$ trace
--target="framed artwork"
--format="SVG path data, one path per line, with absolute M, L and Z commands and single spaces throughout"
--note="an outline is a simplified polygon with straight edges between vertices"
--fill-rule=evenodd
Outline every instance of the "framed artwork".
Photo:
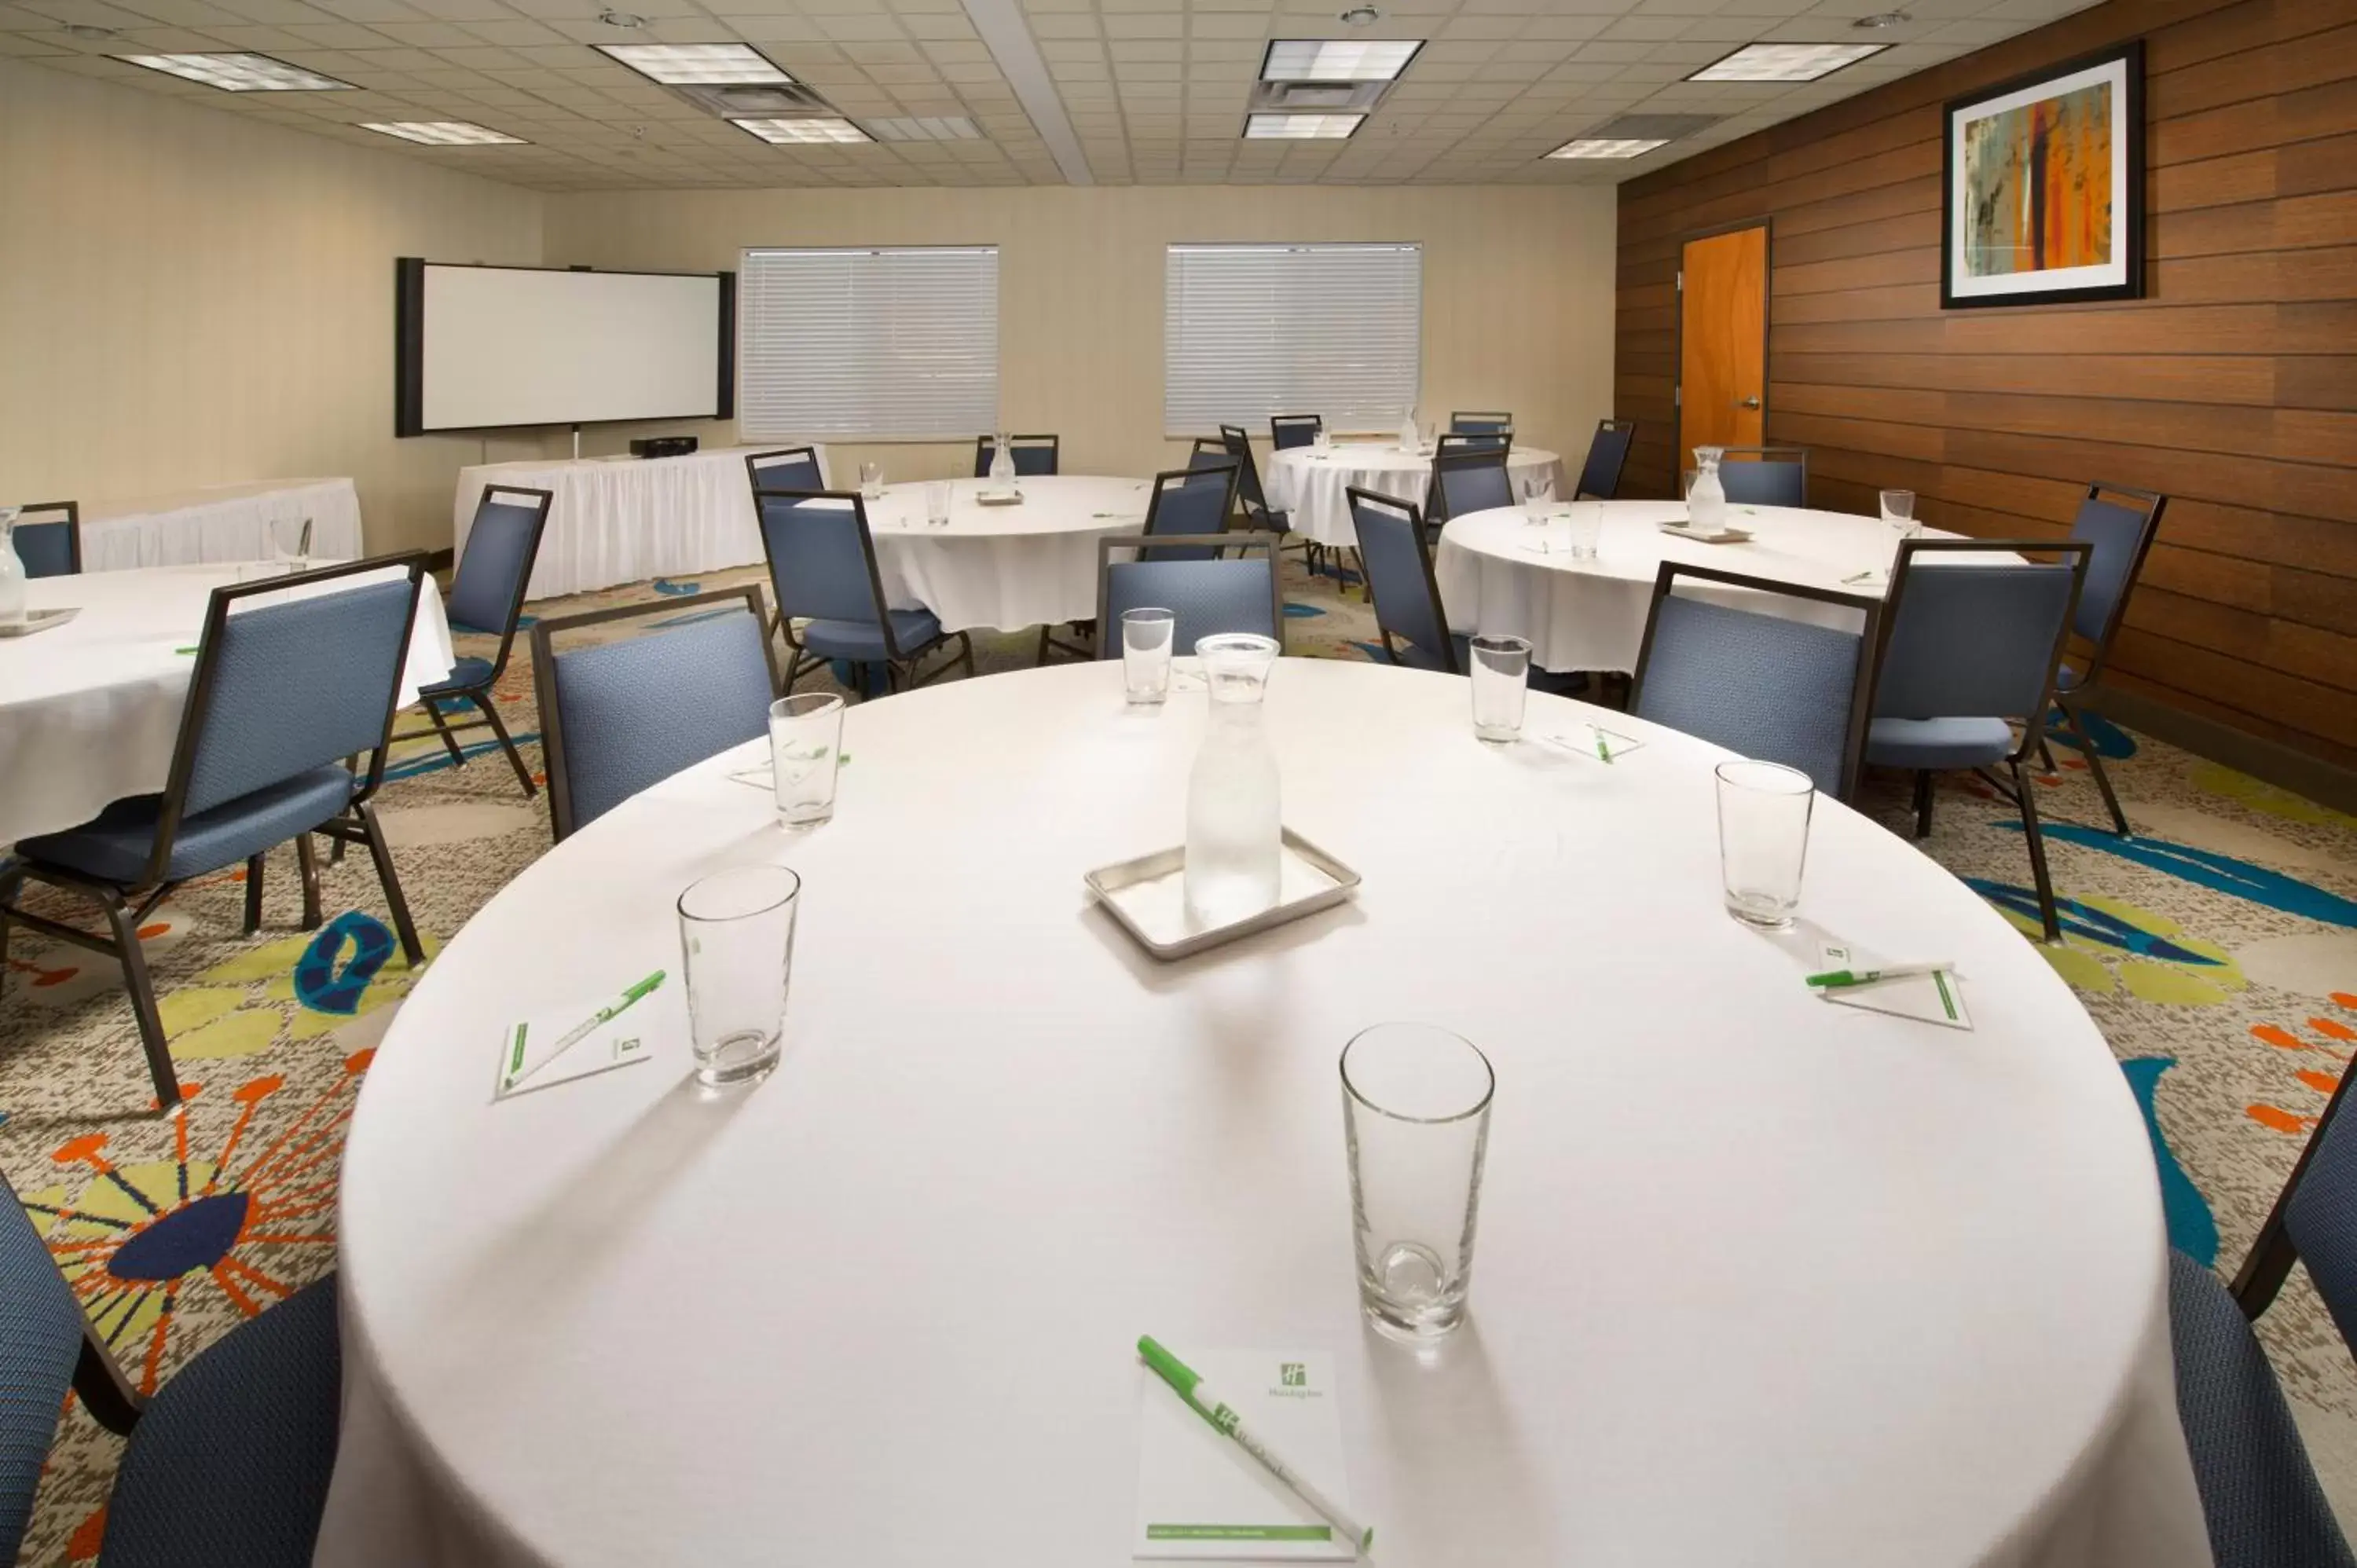
M 1943 308 L 2123 299 L 2143 296 L 2144 199 L 2143 44 L 2138 40 L 1947 102 L 1944 113 Z

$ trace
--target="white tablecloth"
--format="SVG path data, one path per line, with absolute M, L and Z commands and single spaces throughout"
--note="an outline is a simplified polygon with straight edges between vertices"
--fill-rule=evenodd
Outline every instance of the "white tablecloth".
M 1749 542 L 1708 544 L 1665 535 L 1658 524 L 1686 516 L 1683 501 L 1576 502 L 1579 510 L 1602 519 L 1599 551 L 1595 558 L 1574 558 L 1563 522 L 1535 527 L 1519 507 L 1471 513 L 1446 524 L 1435 554 L 1435 568 L 1450 627 L 1457 631 L 1523 636 L 1533 641 L 1534 663 L 1549 671 L 1634 671 L 1659 566 L 1667 559 L 1869 598 L 1882 596 L 1899 535 L 1878 518 L 1800 509 L 1730 507 L 1729 522 L 1754 532 Z M 1790 618 L 1855 628 L 1860 617 L 1838 607 L 1785 599 L 1767 607 Z M 1870 570 L 1871 581 L 1845 581 Z
M 273 559 L 274 546 L 293 553 L 306 519 L 313 523 L 310 554 L 317 559 L 357 559 L 364 553 L 360 506 L 354 482 L 348 478 L 270 480 L 199 489 L 165 496 L 85 503 L 81 509 L 84 572 L 99 572 L 165 565 Z
M 888 600 L 895 607 L 931 608 L 947 630 L 983 628 L 1007 630 L 1088 618 L 1095 616 L 1098 541 L 1105 535 L 1141 533 L 1149 496 L 1149 481 L 1106 478 L 1041 476 L 1022 479 L 1020 505 L 984 506 L 973 498 L 988 481 L 954 479 L 950 521 L 943 528 L 928 524 L 924 483 L 888 486 L 884 497 L 866 508 Z
M 1396 444 L 1337 443 L 1323 456 L 1309 447 L 1293 447 L 1271 453 L 1265 472 L 1265 490 L 1271 509 L 1289 512 L 1291 531 L 1333 547 L 1356 548 L 1356 528 L 1348 511 L 1346 488 L 1358 488 L 1425 507 L 1432 474 L 1431 456 L 1405 450 Z M 1546 478 L 1554 494 L 1562 492 L 1562 472 L 1556 453 L 1517 446 L 1509 452 L 1509 472 L 1519 494 L 1521 479 L 1534 476 Z
M 764 559 L 744 456 L 776 446 L 708 448 L 682 457 L 646 459 L 620 457 L 476 465 L 459 470 L 454 501 L 454 549 L 462 555 L 484 485 L 496 484 L 551 490 L 554 497 L 528 591 L 529 598 L 545 598 L 624 584 L 755 564 Z M 826 473 L 826 450 L 816 451 L 823 476 Z
M 238 581 L 235 566 L 166 567 L 34 579 L 27 586 L 30 607 L 79 607 L 81 614 L 62 627 L 22 638 L 0 639 L 0 843 L 80 825 L 113 800 L 161 790 L 167 782 L 195 660 L 175 650 L 198 643 L 213 588 Z M 429 578 L 421 595 L 404 676 L 404 703 L 414 702 L 418 688 L 447 677 L 455 660 L 442 604 Z
M 1364 874 L 1356 904 L 1174 967 L 1147 960 L 1082 893 L 1082 872 L 1178 842 L 1204 697 L 1125 711 L 1117 666 L 1083 663 L 951 683 L 852 709 L 837 817 L 801 836 L 776 828 L 768 794 L 726 776 L 763 757 L 759 743 L 664 782 L 555 848 L 467 924 L 393 1019 L 360 1096 L 344 1160 L 339 1219 L 347 1418 L 318 1564 L 1102 1568 L 1129 1561 L 1142 1393 L 1132 1345 L 1328 1348 L 1337 1359 L 1350 1497 L 1390 1568 L 1695 1567 L 2190 1568 L 2209 1556 L 2172 1397 L 2159 1196 L 2143 1122 L 2105 1042 L 2037 950 L 1936 864 L 1841 805 L 1819 802 L 1803 914 L 1878 953 L 1950 955 L 1969 977 L 1970 1034 L 1832 1006 L 1802 986 L 1817 951 L 1740 929 L 1721 912 L 1710 746 L 1636 721 L 1534 694 L 1532 725 L 1564 730 L 1589 714 L 1650 742 L 1611 768 L 1538 744 L 1491 750 L 1470 739 L 1465 682 L 1411 671 L 1288 658 L 1275 671 L 1268 714 L 1289 825 Z M 1480 1045 L 1499 1075 L 1468 1327 L 1426 1360 L 1366 1330 L 1358 1310 L 1336 1058 L 1355 1030 L 1394 1017 L 1443 1022 Z M 785 1063 L 764 1085 L 716 1099 L 692 1087 L 681 983 L 640 1003 L 650 1065 L 488 1104 L 504 1026 L 679 964 L 673 898 L 694 876 L 742 862 L 788 862 L 804 877 Z

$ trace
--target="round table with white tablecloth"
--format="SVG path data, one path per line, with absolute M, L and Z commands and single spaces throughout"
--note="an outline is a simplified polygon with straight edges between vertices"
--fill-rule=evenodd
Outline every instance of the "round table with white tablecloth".
M 1577 735 L 1589 717 L 1645 743 L 1609 766 L 1554 746 L 1476 744 L 1464 680 L 1354 662 L 1281 660 L 1267 697 L 1287 825 L 1364 875 L 1353 903 L 1174 965 L 1153 962 L 1082 892 L 1082 873 L 1178 843 L 1205 697 L 1128 710 L 1117 665 L 1080 663 L 940 685 L 851 709 L 834 822 L 790 835 L 737 773 L 765 757 L 759 742 L 669 779 L 565 841 L 501 891 L 442 951 L 392 1024 L 360 1094 L 344 1158 L 339 1218 L 346 1418 L 317 1564 L 533 1568 L 715 1564 L 1100 1568 L 1131 1559 L 1144 1399 L 1132 1345 L 1322 1347 L 1334 1356 L 1349 1498 L 1390 1568 L 1894 1564 L 1918 1568 L 2193 1568 L 2210 1557 L 2173 1397 L 2160 1203 L 2143 1121 L 2102 1036 L 2039 951 L 1935 863 L 1842 805 L 1819 802 L 1802 914 L 1876 954 L 1943 954 L 1963 972 L 1971 1033 L 1829 1004 L 1803 985 L 1814 946 L 1740 928 L 1721 912 L 1710 746 L 1637 720 L 1534 693 L 1529 729 Z M 1358 1308 L 1337 1055 L 1359 1028 L 1396 1017 L 1441 1022 L 1479 1044 L 1498 1072 L 1468 1326 L 1426 1359 L 1368 1330 Z M 640 1003 L 640 1064 L 491 1104 L 504 1026 L 680 964 L 673 898 L 698 875 L 752 861 L 791 864 L 803 879 L 784 1062 L 766 1083 L 714 1099 L 694 1088 L 681 983 Z
M 1670 560 L 1862 597 L 1880 597 L 1900 536 L 1878 518 L 1802 509 L 1729 506 L 1726 521 L 1752 533 L 1750 541 L 1714 544 L 1663 532 L 1660 525 L 1686 518 L 1683 501 L 1631 500 L 1576 503 L 1546 509 L 1555 521 L 1538 524 L 1520 507 L 1490 510 L 1450 520 L 1442 532 L 1433 562 L 1449 625 L 1457 631 L 1518 635 L 1532 640 L 1534 662 L 1549 671 L 1634 671 L 1659 567 Z M 1564 515 L 1574 509 L 1602 522 L 1596 556 L 1574 557 Z M 1776 613 L 1855 628 L 1857 614 L 1792 599 L 1767 606 Z
M 1346 489 L 1356 487 L 1424 508 L 1433 472 L 1432 453 L 1406 450 L 1395 443 L 1337 442 L 1325 451 L 1304 446 L 1274 451 L 1266 464 L 1265 491 L 1271 509 L 1289 513 L 1290 531 L 1329 547 L 1357 548 L 1356 528 L 1348 510 Z M 1509 450 L 1508 469 L 1519 496 L 1522 480 L 1534 478 L 1546 481 L 1553 495 L 1563 492 L 1563 478 L 1558 455 L 1544 449 L 1516 446 Z
M 214 589 L 242 580 L 236 566 L 199 565 L 138 569 L 32 579 L 27 585 L 30 609 L 75 607 L 80 613 L 66 624 L 25 637 L 0 639 L 0 844 L 81 825 L 114 800 L 160 791 L 167 779 L 195 660 L 182 650 L 198 643 Z M 420 596 L 403 679 L 404 704 L 415 701 L 418 688 L 447 678 L 455 661 L 443 607 L 429 577 Z M 344 590 L 376 579 L 374 574 L 338 580 L 317 591 Z M 270 603 L 276 596 L 258 596 L 241 607 Z
M 271 479 L 210 487 L 143 498 L 84 502 L 80 509 L 84 573 L 154 566 L 267 560 L 300 550 L 305 524 L 310 527 L 308 552 L 314 559 L 353 559 L 361 555 L 363 545 L 360 502 L 350 478 Z
M 995 489 L 988 480 L 947 480 L 952 499 L 947 524 L 936 527 L 928 521 L 927 483 L 893 484 L 866 505 L 886 595 L 893 607 L 929 607 L 947 630 L 992 629 L 1006 631 L 1091 618 L 1095 615 L 1098 542 L 1104 535 L 1142 532 L 1151 491 L 1147 480 L 1076 476 L 1033 476 L 1019 480 L 1020 503 L 985 506 L 977 497 Z

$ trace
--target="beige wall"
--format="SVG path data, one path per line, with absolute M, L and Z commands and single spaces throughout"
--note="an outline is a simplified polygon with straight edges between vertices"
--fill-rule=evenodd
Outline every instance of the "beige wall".
M 397 441 L 392 432 L 393 258 L 399 255 L 538 263 L 544 198 L 389 152 L 377 152 L 63 73 L 0 60 L 0 499 L 106 499 L 264 478 L 351 474 L 359 482 L 370 547 L 447 546 L 454 471 L 486 450 L 480 440 L 436 437 Z
M 1611 188 L 1183 187 L 963 190 L 912 189 L 620 193 L 551 196 L 546 255 L 552 263 L 691 270 L 735 268 L 741 248 L 764 245 L 994 242 L 1001 246 L 1001 413 L 1010 428 L 1060 432 L 1065 470 L 1138 474 L 1170 465 L 1186 447 L 1162 439 L 1163 248 L 1171 242 L 1417 241 L 1425 246 L 1423 409 L 1427 419 L 1461 406 L 1513 410 L 1522 441 L 1582 454 L 1596 421 L 1611 413 L 1616 205 Z M 837 477 L 867 456 L 882 458 L 891 478 L 928 478 L 970 468 L 971 446 L 835 446 Z M 709 441 L 734 439 L 728 425 L 612 428 L 585 435 L 585 449 L 613 451 L 647 428 L 697 430 Z

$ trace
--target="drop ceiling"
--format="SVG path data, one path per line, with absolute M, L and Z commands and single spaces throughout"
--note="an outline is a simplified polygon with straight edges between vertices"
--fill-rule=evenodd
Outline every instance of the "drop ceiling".
M 1378 0 L 1381 20 L 1355 30 L 1338 20 L 1342 0 L 610 0 L 644 25 L 622 28 L 599 20 L 609 0 L 0 0 L 0 54 L 544 190 L 852 186 L 1237 183 L 1613 183 L 2083 9 L 2093 0 Z M 749 42 L 854 122 L 965 119 L 979 137 L 769 145 L 595 50 L 595 44 Z M 1270 39 L 1343 37 L 1429 39 L 1365 124 L 1346 140 L 1244 139 L 1246 105 Z M 350 91 L 230 93 L 109 59 L 111 54 L 254 51 L 353 84 Z M 1685 81 L 1694 72 L 1753 40 L 1887 43 L 1885 51 L 1812 83 Z M 1547 160 L 1545 154 L 1630 113 L 1724 116 L 1715 124 L 1633 160 Z M 361 129 L 363 122 L 466 121 L 525 139 L 525 145 L 422 146 Z M 1872 31 L 1851 27 L 1857 16 L 1898 8 L 1909 21 Z

